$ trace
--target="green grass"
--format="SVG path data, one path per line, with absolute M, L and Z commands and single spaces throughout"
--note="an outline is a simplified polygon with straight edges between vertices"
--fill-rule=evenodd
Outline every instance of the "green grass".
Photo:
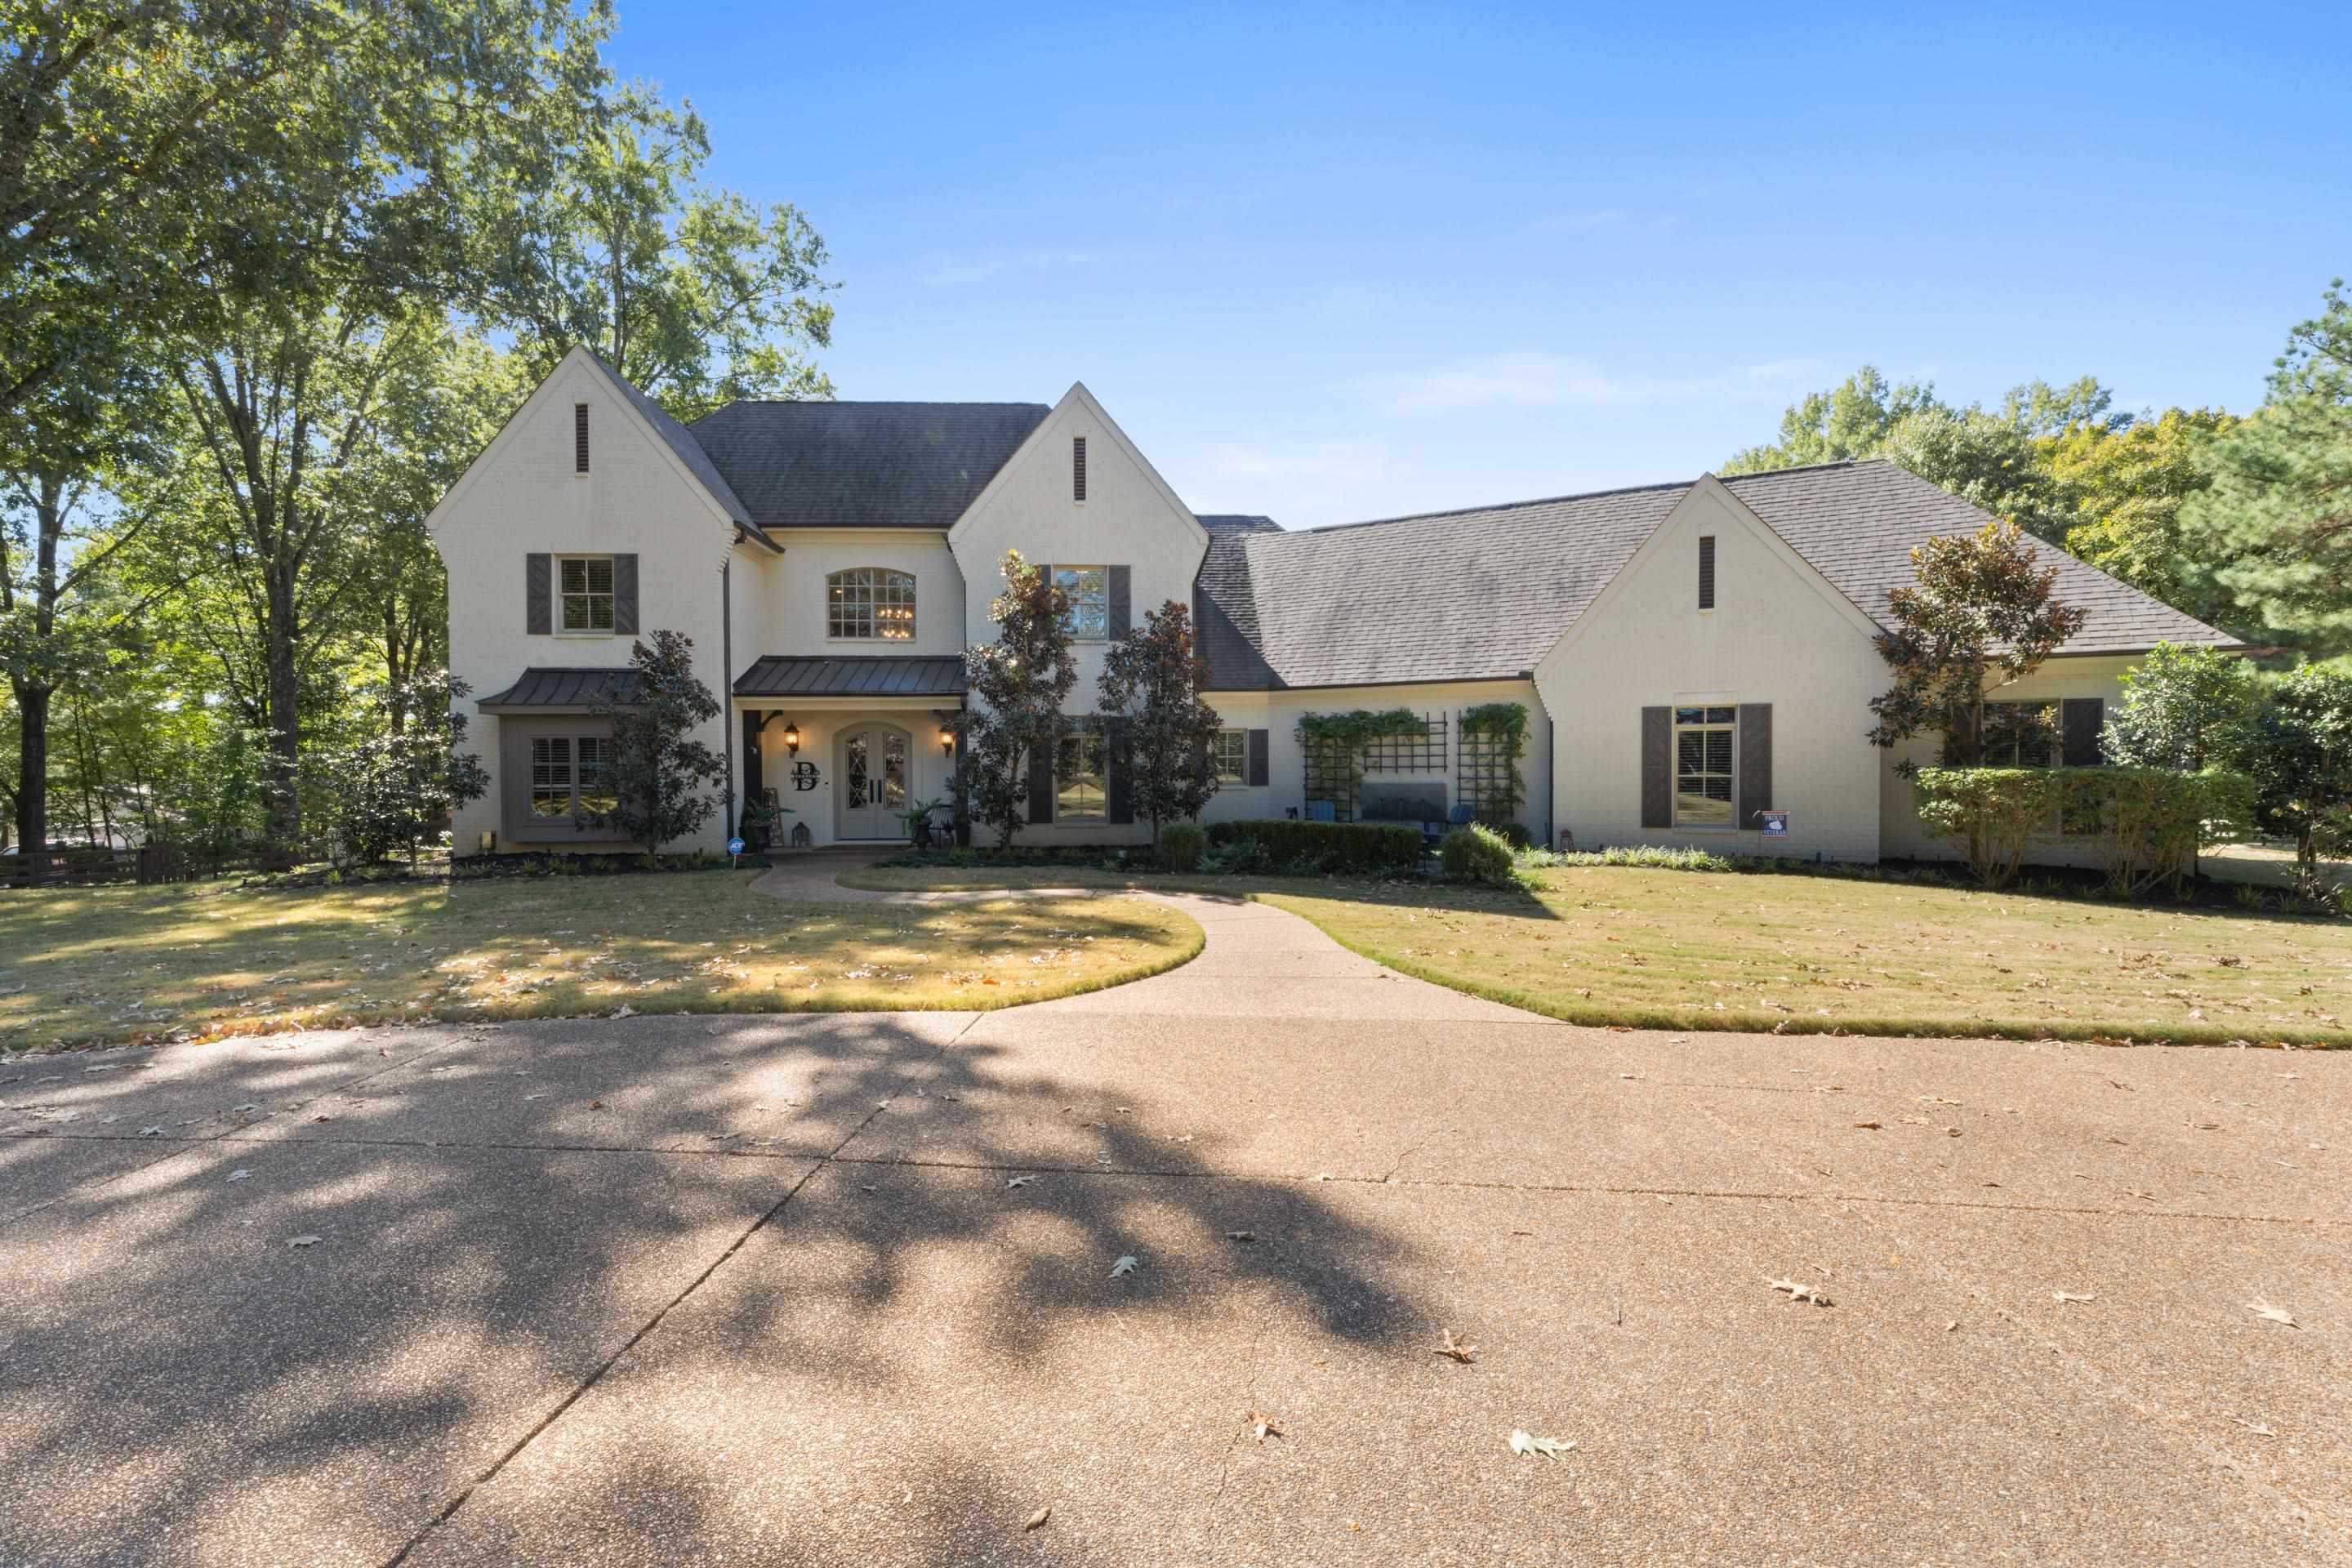
M 1259 899 L 1304 916 L 1347 947 L 1408 974 L 1573 1023 L 1678 1029 L 2106 1039 L 2185 1043 L 2352 1044 L 2352 922 L 2222 910 L 2136 907 L 2057 898 L 1797 875 L 1711 873 L 1620 867 L 1573 867 L 1535 871 L 1531 889 L 1502 890 L 1333 879 L 1139 877 L 1135 885 L 1209 890 Z M 864 886 L 1092 886 L 1107 873 L 905 870 L 853 873 Z
M 1180 911 L 1129 897 L 927 905 L 786 903 L 747 890 L 755 873 L 708 872 L 342 888 L 297 892 L 237 891 L 217 887 L 0 892 L 0 1046 L 19 1049 L 183 1037 L 200 1038 L 435 1017 L 469 1020 L 633 1013 L 990 1009 L 1098 989 L 1170 969 L 1198 953 L 1201 928 Z

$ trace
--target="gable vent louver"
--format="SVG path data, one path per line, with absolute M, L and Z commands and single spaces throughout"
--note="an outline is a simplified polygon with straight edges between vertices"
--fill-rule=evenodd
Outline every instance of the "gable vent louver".
M 1710 610 L 1716 607 L 1716 537 L 1706 534 L 1698 539 L 1698 609 Z
M 1087 438 L 1081 436 L 1073 437 L 1072 455 L 1072 482 L 1074 501 L 1082 502 L 1087 500 Z
M 583 402 L 575 404 L 575 472 L 585 473 L 590 472 L 589 405 Z

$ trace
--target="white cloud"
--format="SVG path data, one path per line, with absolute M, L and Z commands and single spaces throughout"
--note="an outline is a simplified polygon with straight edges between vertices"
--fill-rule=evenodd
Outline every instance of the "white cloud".
M 1398 413 L 1502 405 L 1543 406 L 1642 404 L 1696 399 L 1785 401 L 1822 384 L 1827 369 L 1819 360 L 1788 359 L 1691 375 L 1620 375 L 1590 359 L 1545 352 L 1526 351 L 1467 356 L 1421 370 L 1387 373 L 1358 379 L 1350 388 Z
M 1089 265 L 1097 258 L 1092 253 L 1079 250 L 1038 248 L 1017 250 L 995 248 L 973 253 L 938 253 L 929 258 L 919 274 L 919 282 L 933 287 L 967 285 L 983 281 L 1011 271 L 1060 270 Z

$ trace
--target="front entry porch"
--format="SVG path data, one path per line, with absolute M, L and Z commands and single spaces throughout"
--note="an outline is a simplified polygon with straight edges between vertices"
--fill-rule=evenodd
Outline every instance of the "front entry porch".
M 911 838 L 906 815 L 925 804 L 952 800 L 956 736 L 963 702 L 961 663 L 954 659 L 876 657 L 857 658 L 762 658 L 733 684 L 740 732 L 740 782 L 745 801 L 772 800 L 775 812 L 769 832 L 773 847 L 887 846 Z

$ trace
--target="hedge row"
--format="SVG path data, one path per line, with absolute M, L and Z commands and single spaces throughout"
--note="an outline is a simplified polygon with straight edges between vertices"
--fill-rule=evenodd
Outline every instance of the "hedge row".
M 1418 870 L 1423 851 L 1423 837 L 1417 826 L 1403 824 L 1325 823 L 1287 819 L 1221 821 L 1207 826 L 1211 847 L 1223 848 L 1244 842 L 1254 844 L 1260 858 L 1269 865 L 1290 868 L 1309 865 L 1323 873 L 1413 874 Z

